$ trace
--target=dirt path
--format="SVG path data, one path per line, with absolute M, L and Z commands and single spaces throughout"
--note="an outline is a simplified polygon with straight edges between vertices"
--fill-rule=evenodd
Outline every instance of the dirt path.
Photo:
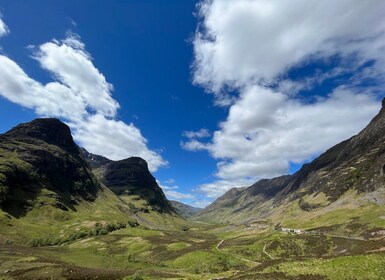
M 216 249 L 222 253 L 223 253 L 219 248 L 219 247 L 224 241 L 224 239 L 222 240 L 217 244 Z
M 252 263 L 254 265 L 259 265 L 260 263 L 244 258 L 242 258 L 232 254 L 223 252 L 219 247 L 222 245 L 225 240 L 226 239 L 222 239 L 216 246 L 216 250 L 221 253 L 224 254 L 230 255 L 233 256 L 233 257 L 246 262 Z
M 266 250 L 267 245 L 271 244 L 269 243 L 270 244 L 265 244 L 262 251 L 263 251 L 264 254 L 268 256 L 271 260 L 274 260 L 275 258 L 269 254 Z

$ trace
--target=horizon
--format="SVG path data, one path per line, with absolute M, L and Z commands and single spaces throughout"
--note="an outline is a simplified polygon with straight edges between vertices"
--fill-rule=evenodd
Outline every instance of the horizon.
M 0 109 L 3 113 L 0 134 L 19 124 L 40 117 L 56 117 L 69 125 L 76 143 L 90 152 L 115 160 L 136 156 L 144 158 L 168 198 L 202 208 L 233 187 L 249 186 L 260 179 L 293 173 L 332 146 L 358 133 L 379 111 L 383 94 L 385 60 L 381 51 L 385 48 L 385 25 L 381 13 L 385 7 L 385 3 L 374 5 L 352 0 L 335 3 L 331 1 L 317 2 L 299 1 L 295 8 L 282 1 L 182 1 L 162 3 L 155 1 L 103 2 L 96 5 L 91 1 L 40 1 L 36 3 L 7 1 L 0 4 Z

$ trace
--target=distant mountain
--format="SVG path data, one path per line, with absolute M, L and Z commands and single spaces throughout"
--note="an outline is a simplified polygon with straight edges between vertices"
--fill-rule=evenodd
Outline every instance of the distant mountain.
M 385 228 L 384 212 L 385 207 L 385 101 L 383 101 L 383 107 L 377 116 L 357 135 L 331 148 L 309 164 L 305 164 L 299 171 L 292 175 L 287 175 L 271 179 L 261 180 L 246 189 L 232 189 L 196 215 L 193 219 L 216 221 L 246 222 L 257 219 L 267 219 L 272 223 L 280 223 L 287 226 L 308 228 L 319 227 L 360 234 L 369 234 L 379 228 Z
M 181 215 L 182 217 L 187 218 L 191 217 L 193 215 L 198 213 L 203 208 L 197 208 L 180 202 L 171 200 L 171 205 L 176 209 L 177 213 Z
M 110 189 L 124 201 L 139 211 L 148 211 L 153 210 L 162 213 L 168 213 L 172 214 L 177 213 L 165 196 L 163 192 L 150 172 L 146 161 L 138 157 L 132 157 L 117 161 L 113 161 L 101 156 L 95 155 L 88 152 L 84 149 L 82 149 L 83 155 L 92 168 L 100 182 Z

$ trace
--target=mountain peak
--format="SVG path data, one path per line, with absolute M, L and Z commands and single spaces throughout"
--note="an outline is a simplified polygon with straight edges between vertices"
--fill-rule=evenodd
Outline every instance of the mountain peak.
M 84 157 L 93 169 L 100 181 L 113 192 L 124 200 L 128 198 L 127 203 L 132 203 L 130 196 L 136 196 L 136 202 L 141 199 L 146 204 L 144 208 L 148 208 L 149 205 L 156 211 L 164 213 L 175 213 L 175 210 L 165 196 L 162 190 L 157 183 L 156 180 L 149 171 L 147 162 L 143 159 L 139 157 L 131 157 L 116 161 L 97 155 L 88 152 L 83 148 L 80 149 Z
M 56 145 L 70 152 L 77 152 L 78 150 L 77 146 L 74 142 L 71 133 L 70 128 L 65 124 L 58 119 L 54 118 L 38 118 L 30 122 L 20 124 L 5 133 L 5 136 L 16 138 L 32 138 L 40 140 L 50 144 Z

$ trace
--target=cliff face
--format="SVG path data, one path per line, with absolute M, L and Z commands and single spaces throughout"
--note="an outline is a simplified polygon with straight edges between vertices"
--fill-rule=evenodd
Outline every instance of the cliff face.
M 55 193 L 58 206 L 64 209 L 71 208 L 81 199 L 93 200 L 98 192 L 99 185 L 92 173 L 89 166 L 85 161 L 77 146 L 73 140 L 68 126 L 56 119 L 37 119 L 32 122 L 21 124 L 0 136 L 0 205 L 3 210 L 17 216 L 24 215 L 33 204 L 35 199 L 43 188 Z
M 175 213 L 175 210 L 165 196 L 163 192 L 150 172 L 146 161 L 138 157 L 133 157 L 118 161 L 113 161 L 101 156 L 91 154 L 84 149 L 82 149 L 82 153 L 91 166 L 101 183 L 102 183 L 117 195 L 127 202 L 135 205 L 135 202 L 141 201 L 140 205 L 141 211 L 154 210 L 161 213 Z
M 176 213 L 149 171 L 147 164 L 143 159 L 134 157 L 118 161 L 112 161 L 104 157 L 91 154 L 85 150 L 79 148 L 73 140 L 69 127 L 58 119 L 44 118 L 21 124 L 0 136 L 0 206 L 2 210 L 18 217 L 24 215 L 33 207 L 39 194 L 45 189 L 55 194 L 56 206 L 65 210 L 74 208 L 80 200 L 92 201 L 96 198 L 101 182 L 133 207 L 140 200 L 140 206 L 138 210 L 148 211 L 153 210 L 160 213 Z M 93 174 L 92 169 L 96 171 L 97 177 Z
M 299 171 L 292 175 L 288 175 L 266 180 L 261 180 L 249 187 L 241 190 L 231 190 L 196 215 L 195 219 L 221 221 L 246 221 L 251 218 L 270 219 L 275 221 L 280 214 L 282 220 L 289 216 L 292 220 L 296 217 L 301 221 L 301 217 L 310 216 L 314 219 L 336 210 L 344 211 L 349 207 L 355 211 L 360 207 L 365 208 L 371 207 L 377 209 L 384 207 L 385 201 L 385 108 L 383 107 L 377 116 L 357 135 L 332 147 L 309 164 L 305 164 Z M 347 222 L 351 217 L 346 217 Z M 379 221 L 380 217 L 374 217 Z

